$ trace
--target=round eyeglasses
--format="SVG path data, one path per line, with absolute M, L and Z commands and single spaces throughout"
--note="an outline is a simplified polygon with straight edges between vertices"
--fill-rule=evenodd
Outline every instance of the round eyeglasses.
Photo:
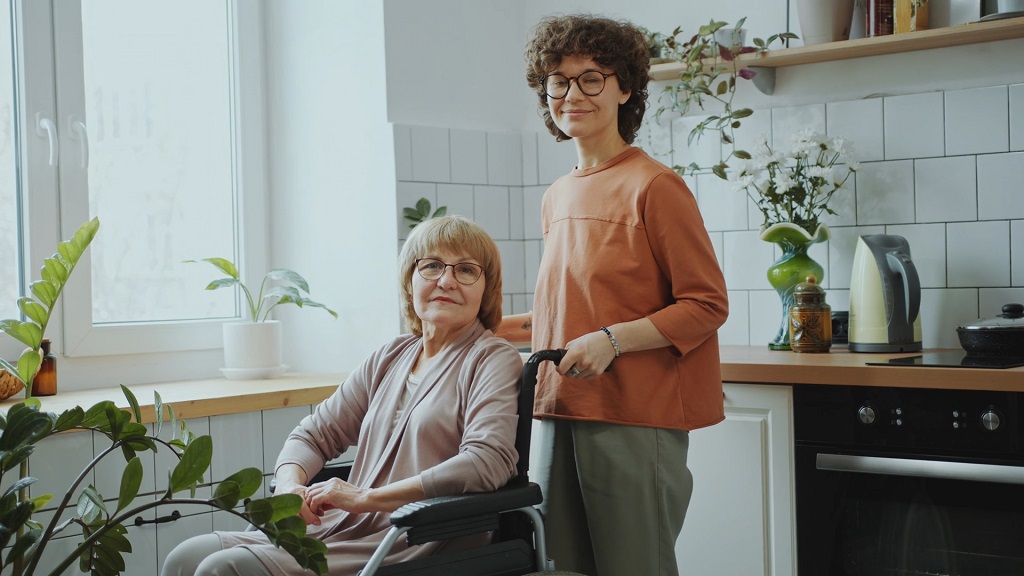
M 546 95 L 553 99 L 561 99 L 566 97 L 572 81 L 575 80 L 582 93 L 588 96 L 597 96 L 603 91 L 608 77 L 614 76 L 615 72 L 607 74 L 592 70 L 575 77 L 568 77 L 561 74 L 552 74 L 545 77 L 543 82 Z
M 425 280 L 432 281 L 440 279 L 444 274 L 447 268 L 451 267 L 455 278 L 457 282 L 463 285 L 471 285 L 477 282 L 483 273 L 483 267 L 477 264 L 466 262 L 462 262 L 453 264 L 449 264 L 437 259 L 431 258 L 420 258 L 415 260 L 415 267 L 420 276 Z

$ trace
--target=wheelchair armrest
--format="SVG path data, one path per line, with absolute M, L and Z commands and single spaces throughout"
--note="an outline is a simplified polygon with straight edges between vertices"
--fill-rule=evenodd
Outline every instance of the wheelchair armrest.
M 430 524 L 455 520 L 487 514 L 494 514 L 540 504 L 543 499 L 539 486 L 533 482 L 523 484 L 510 484 L 495 491 L 491 492 L 438 497 L 406 504 L 391 514 L 390 521 L 395 526 L 412 528 Z

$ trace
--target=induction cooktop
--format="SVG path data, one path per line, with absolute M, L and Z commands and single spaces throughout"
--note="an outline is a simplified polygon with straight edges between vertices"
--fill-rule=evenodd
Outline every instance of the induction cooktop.
M 868 365 L 887 366 L 907 366 L 969 368 L 979 368 L 1002 369 L 1024 366 L 1024 356 L 1000 356 L 974 355 L 961 351 L 948 351 L 944 352 L 926 353 L 912 357 L 896 358 L 883 362 L 867 362 Z

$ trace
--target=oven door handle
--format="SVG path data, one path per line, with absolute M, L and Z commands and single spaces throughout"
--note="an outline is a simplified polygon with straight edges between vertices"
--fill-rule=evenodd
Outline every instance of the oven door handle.
M 818 453 L 816 459 L 816 469 L 831 471 L 905 476 L 968 481 L 981 481 L 1024 485 L 1024 467 L 972 463 L 846 455 Z

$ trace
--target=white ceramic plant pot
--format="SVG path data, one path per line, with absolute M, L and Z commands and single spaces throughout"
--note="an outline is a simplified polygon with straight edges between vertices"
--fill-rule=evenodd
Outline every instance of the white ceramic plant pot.
M 805 45 L 809 45 L 846 40 L 850 39 L 850 33 L 855 0 L 797 0 L 796 4 L 800 23 L 801 39 Z
M 223 327 L 225 366 L 221 371 L 228 379 L 259 379 L 277 377 L 288 368 L 282 364 L 282 331 L 280 322 L 275 320 L 256 323 L 248 321 L 224 323 Z

